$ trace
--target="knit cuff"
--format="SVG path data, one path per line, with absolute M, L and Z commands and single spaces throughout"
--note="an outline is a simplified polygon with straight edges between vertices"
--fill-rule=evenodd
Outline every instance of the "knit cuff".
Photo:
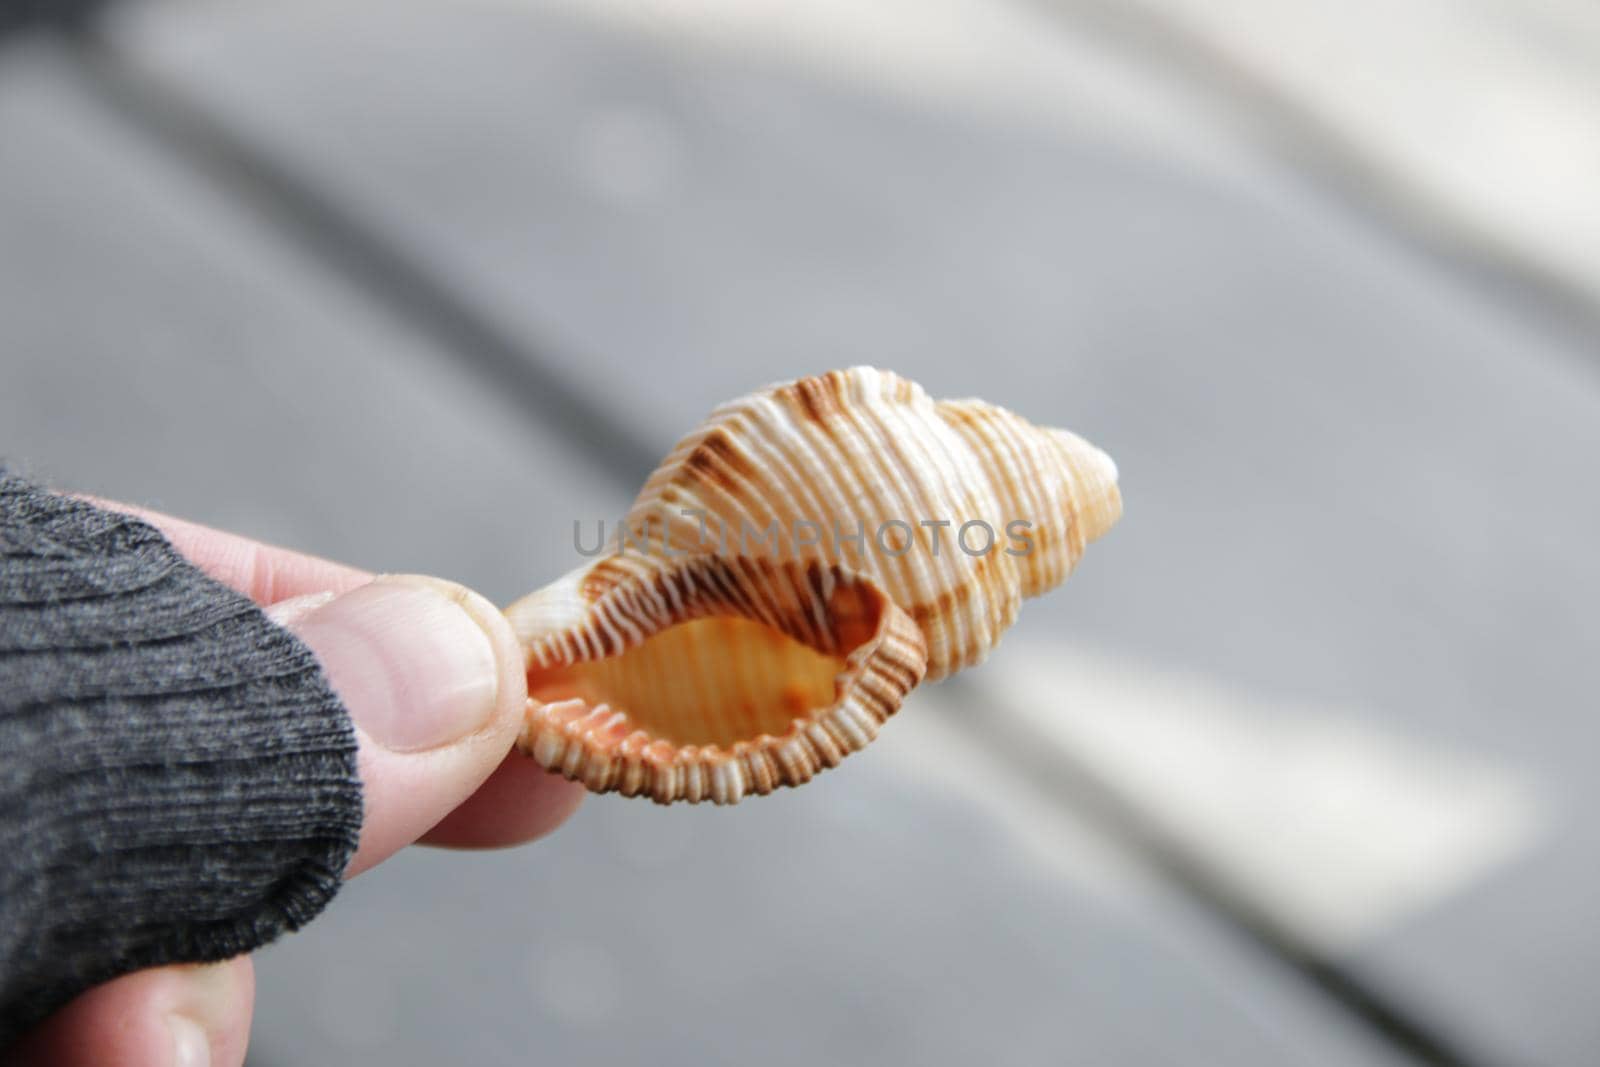
M 181 557 L 155 528 L 138 519 L 48 493 L 0 468 L 0 1048 L 81 991 L 120 974 L 159 964 L 220 960 L 250 951 L 312 919 L 331 899 L 358 841 L 362 810 L 353 727 L 309 649 L 244 597 L 211 579 Z

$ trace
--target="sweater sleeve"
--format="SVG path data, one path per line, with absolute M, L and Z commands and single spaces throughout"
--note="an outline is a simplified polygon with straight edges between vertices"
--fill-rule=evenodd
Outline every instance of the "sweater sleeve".
M 0 1049 L 79 992 L 118 975 L 156 964 L 221 960 L 253 949 L 311 920 L 331 899 L 357 843 L 362 813 L 353 726 L 308 648 L 244 597 L 214 581 L 183 559 L 150 524 L 40 489 L 0 468 Z

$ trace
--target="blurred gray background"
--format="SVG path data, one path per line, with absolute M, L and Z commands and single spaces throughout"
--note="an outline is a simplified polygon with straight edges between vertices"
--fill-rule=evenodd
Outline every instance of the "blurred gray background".
M 517 852 L 465 855 L 416 850 L 353 884 L 311 929 L 263 952 L 251 1064 L 617 1063 L 1226 1065 L 1581 1065 L 1600 1060 L 1600 831 L 1595 827 L 1600 559 L 1600 16 L 1581 0 L 1227 0 L 466 0 L 150 2 L 17 6 L 0 19 L 0 452 L 38 476 L 367 567 L 447 574 L 504 603 L 574 566 L 571 523 L 619 515 L 657 457 L 716 403 L 777 379 L 865 361 L 899 370 L 941 396 L 977 395 L 1086 435 L 1120 462 L 1127 516 L 1062 591 L 1032 604 L 989 664 L 913 697 L 876 745 L 808 788 L 713 811 L 594 797 L 557 836 Z

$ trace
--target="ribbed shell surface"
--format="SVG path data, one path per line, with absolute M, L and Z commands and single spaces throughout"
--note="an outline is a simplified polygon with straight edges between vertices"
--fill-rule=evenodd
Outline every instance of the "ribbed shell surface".
M 602 791 L 724 803 L 806 779 L 868 742 L 922 677 L 938 678 L 981 661 L 1015 619 L 1021 602 L 1064 581 L 1090 543 L 1121 516 L 1116 468 L 1103 453 L 1071 433 L 1037 427 L 1002 408 L 974 400 L 935 402 L 916 384 L 884 370 L 854 368 L 777 385 L 723 405 L 675 447 L 645 484 L 625 521 L 637 539 L 634 550 L 601 558 L 506 609 L 529 651 L 530 708 L 521 746 L 543 764 Z M 711 626 L 697 620 L 744 620 Z

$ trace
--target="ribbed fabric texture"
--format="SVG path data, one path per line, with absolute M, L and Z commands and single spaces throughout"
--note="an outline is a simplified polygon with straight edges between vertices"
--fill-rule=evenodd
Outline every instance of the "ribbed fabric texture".
M 357 843 L 362 810 L 352 725 L 307 647 L 242 597 L 190 566 L 148 523 L 42 490 L 0 469 L 0 1051 L 30 1025 L 93 984 L 135 969 L 168 962 L 220 960 L 255 948 L 313 918 L 331 899 Z

